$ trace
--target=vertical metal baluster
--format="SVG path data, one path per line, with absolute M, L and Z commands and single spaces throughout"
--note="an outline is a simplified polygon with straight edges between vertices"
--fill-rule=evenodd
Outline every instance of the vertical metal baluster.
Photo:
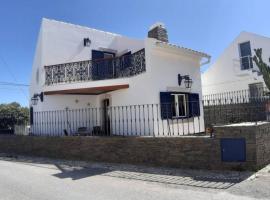
M 55 110 L 53 111 L 51 111 L 51 115 L 52 127 L 52 135 L 55 136 L 56 136 L 56 121 Z
M 129 123 L 128 119 L 129 119 L 128 115 L 127 106 L 125 106 L 126 110 L 126 119 L 127 127 L 126 134 L 129 135 L 129 128 L 128 123 Z
M 58 110 L 56 111 L 57 119 L 57 134 L 59 137 L 61 133 L 60 129 L 61 131 L 61 127 L 60 116 L 60 110 Z
M 147 115 L 148 127 L 148 131 L 147 135 L 150 135 L 151 130 L 150 127 L 150 123 L 149 110 L 149 104 L 147 104 Z
M 121 126 L 120 113 L 120 106 L 117 106 L 117 110 L 118 122 L 118 127 L 119 135 L 122 135 L 121 130 Z
M 115 134 L 114 132 L 115 135 L 119 135 L 118 131 L 117 130 L 117 118 L 116 107 L 115 106 L 113 107 L 114 113 L 114 128 Z
M 89 135 L 91 131 L 91 119 L 90 110 L 89 106 L 87 110 L 88 123 Z
M 146 122 L 145 115 L 145 105 L 144 104 L 142 105 L 143 109 L 143 123 L 144 127 L 143 131 L 144 131 L 143 135 L 147 134 L 146 133 L 146 124 L 145 120 Z
M 40 116 L 37 112 L 33 112 L 33 117 L 34 115 L 33 120 L 33 124 L 31 128 L 32 135 L 38 135 L 38 132 L 39 128 L 42 127 L 38 125 L 41 125 L 37 123 L 41 120 L 40 119 L 39 120 Z M 37 129 L 38 127 L 38 130 Z
M 40 111 L 42 112 L 43 122 L 42 120 L 43 124 L 43 128 L 41 134 L 40 132 L 41 135 L 46 134 L 47 125 L 46 116 L 46 111 Z
M 136 107 L 137 108 L 135 104 L 134 107 L 134 121 L 135 125 L 134 123 L 135 127 L 135 133 L 136 137 L 138 133 L 137 130 L 137 116 L 136 109 L 137 111 Z
M 185 128 L 184 119 L 182 117 L 181 121 L 182 125 L 182 132 L 183 130 L 182 135 L 185 135 Z
M 162 134 L 164 137 L 165 132 L 164 128 L 165 130 L 164 125 L 164 119 L 162 117 L 161 121 L 162 129 Z M 163 104 L 164 105 L 160 104 L 160 110 L 162 105 L 162 107 L 167 106 Z M 161 109 L 160 112 L 161 114 Z
M 42 135 L 47 135 L 47 130 L 48 132 L 47 127 L 47 119 L 46 112 L 48 111 L 43 111 L 44 125 L 44 133 L 43 131 Z
M 91 108 L 91 114 L 92 128 L 92 136 L 94 132 L 94 128 L 96 125 L 94 123 L 94 108 Z
M 179 134 L 179 118 L 177 116 L 177 123 L 176 121 L 177 125 L 177 134 L 179 137 L 180 132 Z
M 122 116 L 122 121 L 123 133 L 123 137 L 125 134 L 125 128 L 124 121 L 125 123 L 124 116 L 124 106 L 121 106 Z
M 108 131 L 110 131 L 110 135 L 113 135 L 113 118 L 112 120 L 113 116 L 113 112 L 112 114 L 113 110 L 112 112 L 112 106 L 109 107 L 110 113 L 110 127 L 109 125 L 110 130 Z
M 97 116 L 98 114 L 97 115 L 97 111 L 98 113 L 97 108 L 95 108 L 95 114 L 96 126 L 98 126 Z
M 159 110 L 159 106 L 157 103 L 156 105 L 157 115 L 156 113 L 157 117 L 157 131 L 158 137 L 160 135 L 159 130 L 159 115 L 160 117 Z
M 155 124 L 154 111 L 154 104 L 151 104 L 152 112 L 152 121 L 153 125 L 152 129 L 153 127 L 152 131 L 151 136 L 152 134 L 155 138 Z
M 134 135 L 133 126 L 132 125 L 133 121 L 132 116 L 132 105 L 129 106 L 130 116 L 130 123 L 131 131 L 131 135 Z
M 138 105 L 139 109 L 139 120 L 138 118 L 139 122 L 140 130 L 140 134 L 139 134 L 141 137 L 141 116 L 140 105 Z
M 187 117 L 188 127 L 188 136 L 190 133 L 190 121 Z
M 46 111 L 46 116 L 47 126 L 47 130 L 46 135 L 49 135 L 50 137 L 50 130 L 49 117 L 49 111 Z
M 174 122 L 175 118 L 173 116 L 171 119 L 172 124 L 171 122 L 172 130 L 171 132 L 173 136 L 174 136 Z M 173 107 L 172 106 L 174 104 L 171 104 L 171 112 L 173 111 Z M 178 105 L 174 105 L 176 106 Z M 177 108 L 178 107 L 176 107 L 176 108 Z M 168 125 L 169 125 L 169 124 L 168 123 Z M 170 134 L 170 136 L 171 136 L 171 135 Z

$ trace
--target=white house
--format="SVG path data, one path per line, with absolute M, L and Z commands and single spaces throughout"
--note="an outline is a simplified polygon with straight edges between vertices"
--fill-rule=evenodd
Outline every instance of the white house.
M 210 60 L 210 55 L 168 43 L 167 32 L 163 24 L 157 23 L 150 28 L 147 38 L 141 40 L 130 38 L 117 34 L 43 18 L 40 30 L 33 64 L 30 91 L 32 134 L 73 134 L 79 129 L 84 127 L 84 131 L 92 132 L 96 130 L 108 134 L 156 135 L 196 133 L 204 131 L 203 111 L 201 101 L 202 96 L 200 66 Z
M 265 86 L 265 84 L 261 73 L 260 73 L 258 68 L 252 59 L 255 53 L 253 49 L 262 48 L 263 60 L 268 63 L 270 54 L 270 38 L 248 32 L 241 32 L 233 41 L 224 51 L 220 56 L 202 75 L 202 79 L 203 95 L 223 93 L 234 91 L 244 91 L 242 90 L 251 91 L 250 95 L 258 95 L 262 90 Z

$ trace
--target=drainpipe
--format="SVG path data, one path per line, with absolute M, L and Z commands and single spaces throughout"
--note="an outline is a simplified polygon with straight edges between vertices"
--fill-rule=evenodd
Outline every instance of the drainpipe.
M 206 65 L 206 64 L 210 63 L 211 57 L 212 56 L 208 56 L 204 58 L 207 58 L 207 60 L 201 63 L 200 62 L 200 66 Z

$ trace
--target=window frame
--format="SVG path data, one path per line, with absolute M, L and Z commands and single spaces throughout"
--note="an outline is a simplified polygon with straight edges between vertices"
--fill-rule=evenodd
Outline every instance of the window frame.
M 172 118 L 184 118 L 188 117 L 188 104 L 187 95 L 184 93 L 178 94 L 180 93 L 173 93 L 170 95 L 174 96 L 174 102 L 171 102 L 175 104 L 174 107 L 175 116 L 172 115 Z M 183 96 L 183 100 L 184 110 L 185 115 L 179 115 L 179 107 L 180 109 L 179 104 L 180 106 L 179 101 L 179 96 Z
M 246 70 L 253 69 L 252 53 L 251 42 L 252 41 L 249 40 L 245 41 L 238 43 L 238 49 L 240 62 L 240 66 L 241 70 Z M 242 50 L 241 46 L 244 44 L 247 43 L 249 44 L 250 55 L 242 55 Z M 246 57 L 248 61 L 248 68 L 246 68 L 243 61 Z

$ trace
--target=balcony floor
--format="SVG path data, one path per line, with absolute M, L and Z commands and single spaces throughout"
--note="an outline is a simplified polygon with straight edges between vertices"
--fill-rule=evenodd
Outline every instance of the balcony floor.
M 129 84 L 122 84 L 120 85 L 112 85 L 108 86 L 92 87 L 85 88 L 69 89 L 63 90 L 45 91 L 44 94 L 47 95 L 61 95 L 65 94 L 72 95 L 97 95 L 113 91 L 122 89 L 126 89 L 129 88 Z

